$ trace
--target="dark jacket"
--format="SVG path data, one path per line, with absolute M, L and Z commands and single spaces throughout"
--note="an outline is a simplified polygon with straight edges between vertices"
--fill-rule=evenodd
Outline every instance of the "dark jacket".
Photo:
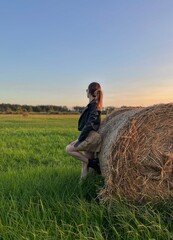
M 83 111 L 79 119 L 78 124 L 78 130 L 81 131 L 79 138 L 78 136 L 78 141 L 75 145 L 76 148 L 81 142 L 85 140 L 91 130 L 97 131 L 99 129 L 101 121 L 101 111 L 98 111 L 97 108 L 97 104 L 95 100 L 92 100 L 86 107 Z

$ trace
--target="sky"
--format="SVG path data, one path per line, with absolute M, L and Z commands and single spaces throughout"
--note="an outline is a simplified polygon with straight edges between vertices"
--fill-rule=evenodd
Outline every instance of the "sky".
M 104 96 L 103 106 L 147 106 L 155 104 L 173 102 L 173 0 L 70 0 L 0 0 L 0 103 L 43 105 L 84 106 L 88 103 L 86 89 L 91 82 L 99 82 L 102 88 Z

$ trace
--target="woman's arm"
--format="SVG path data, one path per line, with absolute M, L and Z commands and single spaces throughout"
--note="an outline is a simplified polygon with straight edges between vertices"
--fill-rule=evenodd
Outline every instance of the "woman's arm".
M 92 104 L 91 107 L 89 117 L 87 122 L 83 128 L 81 132 L 77 142 L 74 146 L 77 147 L 81 142 L 85 140 L 91 130 L 95 130 L 94 127 L 94 125 L 96 121 L 98 118 L 99 114 L 97 110 L 97 104 L 95 103 L 96 104 Z

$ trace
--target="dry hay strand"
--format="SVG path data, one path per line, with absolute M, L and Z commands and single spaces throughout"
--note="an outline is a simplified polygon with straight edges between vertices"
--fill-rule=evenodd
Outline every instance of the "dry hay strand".
M 100 163 L 102 174 L 105 178 L 105 188 L 100 193 L 100 197 L 104 200 L 110 200 L 113 196 L 120 195 L 132 200 L 139 201 L 150 198 L 168 198 L 173 196 L 173 103 L 155 105 L 150 107 L 133 109 L 114 115 L 105 125 L 100 128 L 100 133 L 103 139 L 102 149 L 99 155 Z

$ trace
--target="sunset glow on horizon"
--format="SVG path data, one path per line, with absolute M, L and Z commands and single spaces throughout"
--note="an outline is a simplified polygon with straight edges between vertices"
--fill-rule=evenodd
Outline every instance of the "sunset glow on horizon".
M 61 105 L 69 107 L 78 106 L 85 106 L 88 102 L 85 91 L 89 84 L 94 81 L 99 82 L 103 88 L 104 98 L 104 107 L 109 106 L 119 107 L 124 106 L 148 106 L 156 104 L 173 102 L 173 22 L 173 1 L 169 0 L 139 1 L 135 0 L 129 1 L 116 1 L 110 0 L 109 3 L 102 0 L 90 1 L 48 1 L 44 0 L 32 1 L 4 1 L 0 2 L 1 15 L 0 13 L 1 28 L 0 49 L 1 54 L 0 63 L 0 103 L 36 105 Z

